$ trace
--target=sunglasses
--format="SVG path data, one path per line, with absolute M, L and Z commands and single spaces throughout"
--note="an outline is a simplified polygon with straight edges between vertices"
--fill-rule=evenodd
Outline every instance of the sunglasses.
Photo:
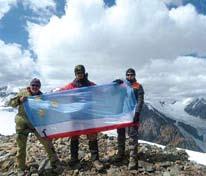
M 126 74 L 126 76 L 135 76 L 135 74 Z
M 78 75 L 83 74 L 85 73 L 83 72 L 77 72 L 76 74 Z
M 33 84 L 30 86 L 35 87 L 41 87 L 37 84 Z

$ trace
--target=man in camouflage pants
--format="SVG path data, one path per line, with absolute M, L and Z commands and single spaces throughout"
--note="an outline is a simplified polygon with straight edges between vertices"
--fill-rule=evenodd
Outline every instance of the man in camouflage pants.
M 35 96 L 40 95 L 42 94 L 40 90 L 41 84 L 40 80 L 35 78 L 31 81 L 29 88 L 28 86 L 27 88 L 20 90 L 20 91 L 16 96 L 9 101 L 9 105 L 13 107 L 18 107 L 18 112 L 15 118 L 16 128 L 16 133 L 17 153 L 17 171 L 19 176 L 25 174 L 26 166 L 25 161 L 26 163 L 26 145 L 28 134 L 32 131 L 44 147 L 47 153 L 50 160 L 51 164 L 52 167 L 59 163 L 56 153 L 53 146 L 52 141 L 45 139 L 42 138 L 32 126 L 27 119 L 27 118 L 26 114 L 24 110 L 23 103 L 26 99 L 26 97 L 31 96 Z
M 130 170 L 137 169 L 138 167 L 137 151 L 138 143 L 138 134 L 139 120 L 140 112 L 141 112 L 144 101 L 144 91 L 142 85 L 137 82 L 135 76 L 135 70 L 131 68 L 129 68 L 126 72 L 126 80 L 130 83 L 132 88 L 133 88 L 137 102 L 135 113 L 133 121 L 135 125 L 131 127 L 128 128 L 129 142 L 129 146 L 130 154 L 128 169 Z M 126 137 L 125 132 L 125 128 L 119 128 L 121 129 L 117 129 L 118 137 L 117 135 L 118 147 L 118 151 L 117 155 L 115 159 L 116 162 L 120 162 L 124 160 L 125 152 L 125 143 Z M 116 80 L 113 82 L 116 82 L 120 84 L 124 82 L 121 80 Z

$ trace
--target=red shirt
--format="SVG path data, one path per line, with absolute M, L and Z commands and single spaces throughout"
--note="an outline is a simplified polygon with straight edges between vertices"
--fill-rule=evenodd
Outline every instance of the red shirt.
M 68 84 L 62 88 L 60 88 L 60 91 L 68 90 L 77 88 L 81 88 L 79 87 L 75 84 L 75 79 L 74 81 Z M 87 82 L 87 86 L 80 86 L 83 87 L 92 86 L 97 85 L 93 82 L 89 81 Z

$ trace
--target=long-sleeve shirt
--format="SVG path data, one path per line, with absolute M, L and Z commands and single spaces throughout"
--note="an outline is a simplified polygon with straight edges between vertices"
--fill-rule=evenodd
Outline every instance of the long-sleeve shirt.
M 135 95 L 137 102 L 136 108 L 135 111 L 136 112 L 140 113 L 142 109 L 144 102 L 144 92 L 143 88 L 141 84 L 137 82 L 132 83 L 131 85 L 134 90 Z

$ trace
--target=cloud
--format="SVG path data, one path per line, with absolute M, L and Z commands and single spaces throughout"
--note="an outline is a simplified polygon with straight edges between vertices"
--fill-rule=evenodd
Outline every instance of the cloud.
M 107 82 L 117 77 L 124 77 L 125 71 L 128 67 L 133 67 L 142 73 L 143 78 L 141 79 L 146 85 L 146 91 L 157 84 L 157 82 L 152 82 L 148 83 L 144 73 L 146 67 L 152 67 L 158 74 L 159 70 L 155 69 L 154 64 L 161 61 L 163 67 L 172 65 L 176 65 L 176 62 L 182 61 L 179 56 L 195 52 L 202 55 L 205 55 L 206 33 L 206 16 L 197 13 L 194 7 L 190 4 L 169 10 L 163 1 L 159 0 L 146 0 L 142 1 L 136 0 L 117 0 L 116 5 L 106 9 L 102 0 L 95 1 L 91 0 L 69 0 L 65 11 L 65 15 L 60 18 L 53 16 L 48 24 L 43 26 L 38 24 L 28 23 L 29 41 L 31 49 L 37 54 L 37 63 L 40 73 L 48 84 L 62 84 L 68 81 L 71 81 L 74 76 L 73 69 L 76 64 L 85 64 L 91 78 L 98 82 Z M 165 83 L 165 87 L 175 82 L 175 76 Z M 183 89 L 177 87 L 175 93 L 179 91 L 183 92 Z M 181 76 L 182 67 L 178 72 Z M 172 76 L 174 71 L 170 70 Z M 205 78 L 202 76 L 203 82 Z
M 11 85 L 20 86 L 24 85 L 34 76 L 36 71 L 36 67 L 34 62 L 30 54 L 27 50 L 22 50 L 20 46 L 16 44 L 6 44 L 2 41 L 0 39 L 0 63 L 1 67 L 0 72 L 0 85 L 11 84 Z
M 39 24 L 46 24 L 49 20 L 50 17 L 54 14 L 55 14 L 56 10 L 56 4 L 54 0 L 43 0 L 45 1 L 39 0 L 24 0 L 21 2 L 23 5 L 24 9 L 28 9 L 32 11 L 32 15 L 25 17 L 30 21 L 32 21 Z
M 54 10 L 56 6 L 56 5 L 54 1 L 55 0 L 43 0 L 45 1 L 39 0 L 23 0 L 22 3 L 23 4 L 25 8 L 29 8 L 35 12 L 37 13 L 43 10 L 44 11 L 52 10 L 52 9 Z
M 164 60 L 162 59 L 152 60 L 146 65 L 141 70 L 137 71 L 137 76 L 140 81 L 144 83 L 144 86 L 146 90 L 147 97 L 160 98 L 164 97 L 168 97 L 176 99 L 189 96 L 196 96 L 196 97 L 205 95 L 206 93 L 205 84 L 206 86 L 206 60 L 202 58 L 191 57 L 187 56 L 177 57 L 177 58 L 173 60 Z
M 178 6 L 183 4 L 183 0 L 162 0 L 163 2 L 169 5 L 174 5 Z
M 3 1 L 1 0 L 0 3 L 0 19 L 9 11 L 12 6 L 16 5 L 17 1 L 18 0 L 7 0 Z
M 26 83 L 28 84 L 29 79 L 30 79 L 37 73 L 36 71 L 36 67 L 35 63 L 31 57 L 30 51 L 22 49 L 23 48 L 19 45 L 14 43 L 5 43 L 4 41 L 0 40 L 0 63 L 1 67 L 0 72 L 0 86 L 9 84 L 16 87 L 24 85 Z M 18 8 L 16 0 L 9 0 L 5 1 L 0 1 L 0 21 L 4 15 L 14 6 Z

